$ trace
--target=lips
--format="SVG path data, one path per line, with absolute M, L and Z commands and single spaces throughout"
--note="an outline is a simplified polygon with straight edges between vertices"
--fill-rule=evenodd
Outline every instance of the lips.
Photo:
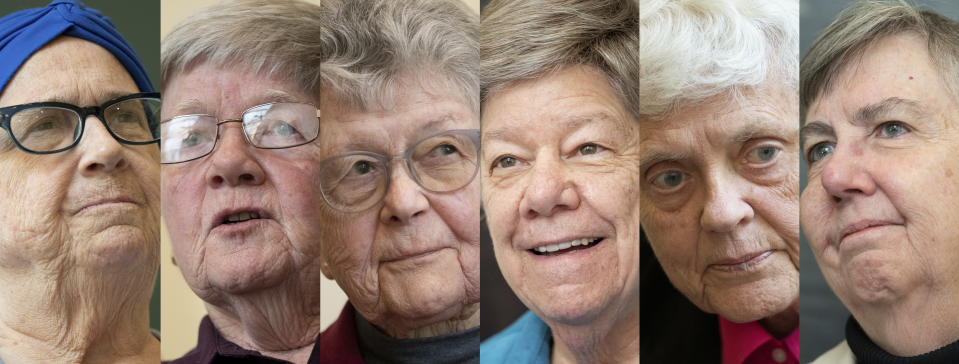
M 264 219 L 271 218 L 265 210 L 254 207 L 245 207 L 243 208 L 234 208 L 220 211 L 213 217 L 211 229 L 223 225 L 234 225 L 253 220 Z
M 735 257 L 729 257 L 718 260 L 709 265 L 710 267 L 725 271 L 739 271 L 746 270 L 759 264 L 771 255 L 774 252 L 771 250 L 767 250 L 763 251 L 758 251 Z
M 852 224 L 848 225 L 841 230 L 839 236 L 838 242 L 842 242 L 847 236 L 857 233 L 870 228 L 893 225 L 898 225 L 900 224 L 889 221 L 883 220 L 868 219 L 864 219 Z
M 125 203 L 138 204 L 138 202 L 126 195 L 115 195 L 117 196 L 105 197 L 101 197 L 83 202 L 79 203 L 80 207 L 74 210 L 73 214 L 78 214 L 87 210 L 95 208 L 100 206 L 119 203 Z

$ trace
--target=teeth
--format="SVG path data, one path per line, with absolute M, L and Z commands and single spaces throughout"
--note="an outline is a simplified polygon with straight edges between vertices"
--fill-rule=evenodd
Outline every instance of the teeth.
M 592 242 L 599 238 L 584 238 L 561 243 L 537 247 L 534 250 L 541 253 L 549 252 L 553 252 L 566 249 L 577 246 L 588 246 Z
M 226 223 L 233 223 L 245 221 L 253 219 L 257 219 L 260 217 L 258 213 L 254 212 L 242 212 L 233 214 L 226 217 L 225 220 Z

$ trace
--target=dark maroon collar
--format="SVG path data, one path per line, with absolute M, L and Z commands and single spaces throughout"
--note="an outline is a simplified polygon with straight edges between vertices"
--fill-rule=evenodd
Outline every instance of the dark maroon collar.
M 354 318 L 355 310 L 351 304 L 347 303 L 336 321 L 328 327 L 325 331 L 321 333 L 318 342 L 318 346 L 323 348 L 323 358 L 325 363 L 356 364 L 363 364 L 362 356 L 360 353 L 357 338 L 356 327 Z
M 289 362 L 265 356 L 256 351 L 248 350 L 241 347 L 223 337 L 214 326 L 209 316 L 205 316 L 200 324 L 197 347 L 182 357 L 167 363 L 174 364 L 207 364 L 227 362 L 234 363 L 267 364 L 290 364 Z M 309 364 L 319 363 L 319 336 L 308 361 Z

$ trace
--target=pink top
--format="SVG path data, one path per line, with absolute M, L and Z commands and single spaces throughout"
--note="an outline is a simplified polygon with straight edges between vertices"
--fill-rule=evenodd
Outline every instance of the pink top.
M 762 327 L 758 322 L 734 323 L 719 316 L 719 323 L 722 346 L 722 364 L 799 364 L 799 331 L 798 327 L 784 339 L 780 340 L 775 338 Z

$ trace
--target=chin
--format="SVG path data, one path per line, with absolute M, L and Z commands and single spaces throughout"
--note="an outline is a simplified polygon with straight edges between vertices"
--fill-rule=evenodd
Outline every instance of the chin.
M 267 257 L 261 252 L 245 250 L 232 254 L 228 257 L 222 257 L 215 259 L 214 266 L 207 267 L 209 281 L 211 286 L 215 287 L 220 291 L 232 294 L 244 294 L 274 287 L 286 280 L 290 271 L 288 261 L 284 259 Z
M 787 310 L 798 298 L 798 282 L 785 280 L 768 280 L 740 286 L 735 288 L 727 289 L 717 294 L 710 294 L 709 300 L 713 309 L 716 313 L 733 322 L 742 323 L 760 320 L 777 314 Z
M 109 270 L 115 270 L 144 269 L 145 265 L 155 267 L 158 263 L 159 248 L 158 239 L 148 239 L 145 232 L 139 228 L 127 225 L 122 225 L 109 228 L 88 238 L 79 237 L 74 240 L 77 254 L 77 261 L 81 266 L 98 267 Z
M 596 286 L 590 287 L 576 287 L 585 289 L 568 289 L 556 288 L 538 296 L 523 299 L 524 304 L 545 320 L 568 325 L 582 325 L 591 323 L 597 319 L 611 304 L 612 299 L 611 295 L 605 292 L 599 292 L 595 291 Z

